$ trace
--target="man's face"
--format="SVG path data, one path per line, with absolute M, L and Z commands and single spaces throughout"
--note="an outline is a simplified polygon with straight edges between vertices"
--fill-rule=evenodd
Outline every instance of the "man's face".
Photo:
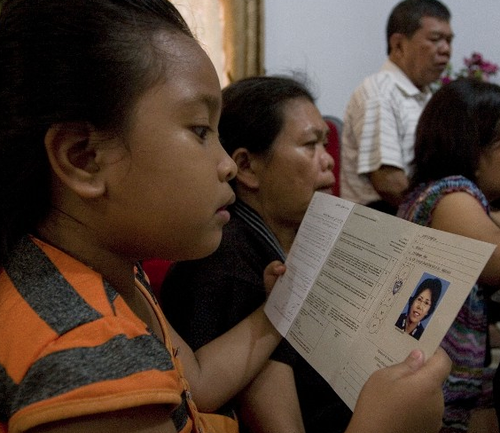
M 452 50 L 451 45 L 454 36 L 449 22 L 432 17 L 423 17 L 421 20 L 421 27 L 411 37 L 401 36 L 398 47 L 394 53 L 397 59 L 395 62 L 405 73 L 416 86 L 421 89 L 438 79 L 443 72 L 450 60 Z M 393 60 L 393 53 L 391 50 L 391 60 Z

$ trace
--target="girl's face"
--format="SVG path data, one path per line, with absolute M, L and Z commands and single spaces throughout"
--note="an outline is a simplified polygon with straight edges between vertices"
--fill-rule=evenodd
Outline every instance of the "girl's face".
M 123 151 L 112 167 L 113 175 L 108 185 L 109 213 L 114 218 L 108 229 L 118 243 L 114 248 L 136 258 L 157 257 L 179 260 L 197 258 L 208 255 L 216 249 L 220 242 L 223 226 L 230 219 L 225 207 L 234 201 L 234 195 L 228 181 L 234 177 L 236 170 L 235 164 L 222 148 L 218 138 L 218 126 L 221 102 L 220 85 L 213 66 L 208 57 L 195 41 L 185 36 L 175 35 L 165 39 L 165 51 L 169 53 L 165 80 L 147 91 L 137 102 L 130 130 L 124 142 L 117 145 Z
M 421 292 L 413 302 L 410 308 L 408 316 L 408 320 L 413 323 L 418 323 L 426 317 L 431 307 L 432 303 L 432 294 L 430 289 L 426 289 Z

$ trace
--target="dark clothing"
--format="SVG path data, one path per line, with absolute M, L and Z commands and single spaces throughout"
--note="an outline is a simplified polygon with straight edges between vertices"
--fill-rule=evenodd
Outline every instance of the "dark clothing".
M 392 215 L 396 215 L 399 207 L 395 207 L 389 204 L 389 203 L 382 200 L 379 200 L 366 204 L 367 208 L 368 207 L 379 211 L 385 213 Z
M 205 259 L 177 263 L 171 268 L 163 285 L 161 293 L 165 313 L 172 325 L 194 350 L 205 344 L 228 330 L 247 316 L 265 301 L 266 296 L 263 284 L 263 270 L 273 260 L 284 260 L 284 254 L 277 240 L 254 211 L 238 200 L 231 208 L 231 221 L 224 227 L 221 245 L 215 253 Z M 324 433 L 344 432 L 352 413 L 328 384 L 284 339 L 270 358 L 287 364 L 293 367 L 296 384 L 306 431 L 317 433 Z
M 418 323 L 417 327 L 410 333 L 408 334 L 410 335 L 416 339 L 419 340 L 421 336 L 425 329 L 421 323 Z M 406 326 L 407 315 L 405 314 L 401 314 L 395 325 L 395 326 L 404 331 Z
M 500 367 L 495 370 L 496 371 L 493 382 L 493 389 L 494 405 L 496 412 L 497 418 L 500 426 Z

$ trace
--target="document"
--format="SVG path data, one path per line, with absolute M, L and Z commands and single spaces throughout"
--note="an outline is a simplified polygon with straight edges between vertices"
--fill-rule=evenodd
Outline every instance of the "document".
M 433 354 L 448 330 L 496 246 L 491 244 L 429 228 L 332 196 L 319 192 L 314 195 L 286 260 L 287 271 L 276 283 L 265 306 L 265 311 L 272 323 L 291 344 L 329 383 L 349 407 L 353 410 L 360 391 L 369 376 L 378 369 L 403 361 L 413 348 L 420 348 L 428 358 Z

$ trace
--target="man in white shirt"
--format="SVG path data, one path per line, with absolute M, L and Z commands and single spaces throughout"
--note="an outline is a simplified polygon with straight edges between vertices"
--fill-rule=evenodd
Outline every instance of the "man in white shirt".
M 388 58 L 379 72 L 366 78 L 354 92 L 345 112 L 341 151 L 341 197 L 389 213 L 395 213 L 407 189 L 413 155 L 414 133 L 420 115 L 431 94 L 429 85 L 440 77 L 450 59 L 453 34 L 450 24 L 451 15 L 447 7 L 437 0 L 403 0 L 394 7 L 388 20 L 387 29 Z

